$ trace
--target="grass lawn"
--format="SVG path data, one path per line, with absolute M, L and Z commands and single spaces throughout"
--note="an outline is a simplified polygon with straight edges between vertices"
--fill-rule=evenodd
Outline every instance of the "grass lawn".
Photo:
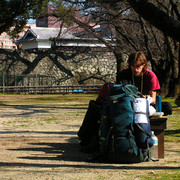
M 164 101 L 168 102 L 172 105 L 173 109 L 172 115 L 170 115 L 168 116 L 167 125 L 168 128 L 165 131 L 165 141 L 167 141 L 180 142 L 180 121 L 179 123 L 180 119 L 180 100 L 177 100 L 173 98 L 165 98 L 161 100 Z

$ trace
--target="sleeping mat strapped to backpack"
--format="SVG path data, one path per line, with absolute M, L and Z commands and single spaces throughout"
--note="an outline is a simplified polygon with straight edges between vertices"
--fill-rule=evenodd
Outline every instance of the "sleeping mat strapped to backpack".
M 146 148 L 151 148 L 153 145 L 153 141 L 151 137 L 151 130 L 149 117 L 149 113 L 150 101 L 149 103 L 148 99 L 142 98 L 134 98 L 133 101 L 134 119 L 134 129 L 135 139 L 138 147 L 141 148 L 145 149 Z
M 138 147 L 135 140 L 134 124 L 134 120 L 133 99 L 138 97 L 138 91 L 136 87 L 132 85 L 114 85 L 110 90 L 107 99 L 102 108 L 101 113 L 101 122 L 99 134 L 100 136 L 100 153 L 104 161 L 110 162 L 121 163 L 136 163 L 144 161 L 150 161 L 149 149 L 142 149 Z

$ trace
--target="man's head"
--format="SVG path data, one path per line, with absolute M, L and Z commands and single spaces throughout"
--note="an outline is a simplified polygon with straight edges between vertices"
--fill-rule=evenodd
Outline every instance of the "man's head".
M 147 68 L 147 60 L 145 54 L 142 52 L 140 51 L 136 53 L 132 53 L 129 57 L 128 62 L 130 68 L 131 68 L 133 75 L 138 76 L 142 75 L 142 74 Z

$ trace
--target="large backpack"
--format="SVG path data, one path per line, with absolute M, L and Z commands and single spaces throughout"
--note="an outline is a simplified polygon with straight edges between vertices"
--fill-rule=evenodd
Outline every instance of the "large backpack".
M 106 101 L 103 106 L 101 113 L 101 122 L 99 134 L 100 138 L 100 152 L 101 156 L 104 161 L 119 163 L 135 163 L 145 161 L 150 161 L 150 155 L 148 145 L 143 149 L 138 147 L 136 141 L 134 127 L 134 117 L 133 102 L 134 98 L 139 98 L 138 91 L 136 87 L 132 85 L 114 85 L 110 90 Z M 150 134 L 145 132 L 146 140 L 146 144 L 148 139 L 150 136 Z M 141 131 L 138 127 L 137 132 Z
M 79 138 L 81 147 L 81 151 L 88 153 L 92 153 L 98 151 L 99 149 L 99 129 L 100 121 L 99 123 L 100 117 L 100 111 L 103 105 L 106 100 L 106 97 L 110 89 L 113 85 L 113 83 L 108 82 L 110 83 L 105 83 L 102 87 L 101 92 L 100 90 L 99 95 L 96 100 L 97 101 L 91 100 L 90 100 L 88 108 L 81 126 L 80 127 L 77 134 Z

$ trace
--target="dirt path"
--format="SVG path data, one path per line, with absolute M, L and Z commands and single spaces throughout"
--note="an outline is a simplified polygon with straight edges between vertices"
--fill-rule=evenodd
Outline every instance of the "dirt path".
M 89 155 L 80 152 L 77 137 L 77 132 L 82 122 L 83 117 L 87 107 L 82 104 L 60 103 L 44 105 L 39 104 L 33 105 L 17 104 L 13 104 L 6 106 L 0 106 L 0 180 L 14 180 L 16 179 L 27 180 L 43 179 L 41 180 L 74 179 L 100 179 L 98 180 L 107 179 L 143 179 L 144 174 L 155 178 L 158 173 L 166 170 L 169 176 L 174 172 L 170 170 L 177 170 L 180 164 L 179 151 L 180 143 L 165 142 L 165 158 L 157 162 L 147 162 L 136 164 L 114 164 L 92 163 L 86 162 L 85 160 Z

